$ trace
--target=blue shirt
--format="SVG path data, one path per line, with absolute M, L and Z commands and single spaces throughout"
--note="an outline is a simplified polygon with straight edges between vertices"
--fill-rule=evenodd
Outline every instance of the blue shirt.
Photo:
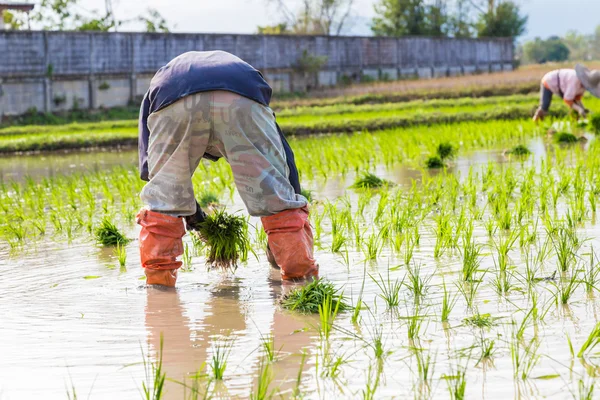
M 147 158 L 148 142 L 150 133 L 148 128 L 147 121 L 150 114 L 168 106 L 185 96 L 206 91 L 221 90 L 230 91 L 255 101 L 268 107 L 271 99 L 272 90 L 260 72 L 239 58 L 229 53 L 222 51 L 208 51 L 198 52 L 194 51 L 185 53 L 175 58 L 165 66 L 159 69 L 151 81 L 149 90 L 144 97 L 140 112 L 139 125 L 139 166 L 141 179 L 148 180 L 148 169 Z

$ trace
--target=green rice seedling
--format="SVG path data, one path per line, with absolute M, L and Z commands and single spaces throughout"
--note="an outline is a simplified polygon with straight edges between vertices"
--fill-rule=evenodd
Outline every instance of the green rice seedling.
M 377 189 L 381 188 L 390 184 L 390 182 L 380 178 L 375 175 L 368 172 L 364 172 L 362 176 L 355 181 L 351 188 L 358 189 Z
M 512 249 L 515 243 L 518 238 L 518 232 L 511 232 L 507 235 L 501 235 L 499 241 L 495 241 L 493 242 L 498 254 L 497 259 L 497 266 L 500 272 L 504 272 L 507 268 L 510 261 L 508 255 L 508 254 Z
M 417 372 L 419 379 L 420 383 L 427 393 L 429 393 L 433 387 L 433 383 L 435 363 L 435 355 L 432 360 L 431 352 L 427 352 L 423 349 L 415 349 L 414 353 L 417 364 Z
M 455 283 L 460 293 L 462 294 L 469 309 L 473 308 L 474 301 L 479 287 L 481 285 L 482 279 L 472 281 L 470 282 L 465 282 Z
M 119 262 L 120 267 L 124 268 L 126 264 L 127 254 L 125 246 L 119 243 L 118 242 L 115 248 L 114 253 L 117 258 Z
M 516 331 L 515 335 L 518 340 L 522 340 L 524 335 L 524 333 L 528 325 L 528 321 L 533 317 L 533 307 L 525 316 L 521 322 L 522 323 L 518 324 L 513 319 L 513 325 L 518 327 Z
M 437 155 L 438 155 L 441 160 L 453 159 L 456 155 L 457 153 L 457 149 L 451 144 L 447 142 L 444 142 L 439 144 L 436 150 Z
M 220 202 L 219 201 L 218 195 L 212 192 L 206 192 L 200 193 L 200 196 L 198 202 L 202 208 L 205 208 L 216 205 Z
M 523 348 L 521 348 L 517 339 L 514 335 L 510 344 L 511 360 L 512 360 L 514 377 L 515 379 L 526 380 L 530 378 L 533 368 L 538 364 L 540 357 L 538 354 L 539 342 L 534 338 L 528 345 Z
M 341 249 L 347 241 L 347 238 L 342 231 L 338 231 L 333 234 L 332 238 L 331 251 L 334 253 L 339 253 Z
M 385 301 L 387 308 L 391 310 L 399 305 L 400 301 L 400 291 L 402 286 L 405 280 L 399 281 L 397 279 L 392 282 L 389 275 L 389 269 L 388 271 L 387 280 L 384 279 L 380 273 L 379 276 L 379 280 L 375 279 L 372 275 L 368 275 L 379 288 L 381 292 L 377 295 Z
M 269 362 L 273 362 L 277 359 L 277 354 L 281 349 L 277 350 L 275 349 L 274 336 L 270 334 L 265 337 L 261 333 L 261 342 L 260 346 L 263 351 L 265 359 Z
M 182 257 L 182 272 L 188 272 L 192 270 L 192 253 L 187 243 L 184 246 L 184 251 Z
M 95 230 L 95 237 L 97 242 L 105 246 L 115 246 L 118 244 L 122 245 L 126 245 L 129 241 L 107 217 L 102 219 L 102 220 L 99 226 Z
M 210 365 L 211 371 L 211 375 L 213 379 L 218 381 L 223 379 L 227 366 L 228 359 L 230 355 L 233 346 L 233 342 L 229 341 L 222 344 L 213 344 L 213 348 Z
M 308 189 L 302 188 L 301 191 L 301 195 L 306 198 L 309 203 L 312 203 L 314 200 L 313 191 Z
M 591 293 L 595 290 L 598 290 L 598 284 L 600 280 L 599 278 L 600 274 L 600 263 L 594 261 L 596 260 L 594 249 L 592 247 L 590 254 L 590 261 L 588 265 L 588 268 L 584 270 L 584 278 L 583 280 L 585 284 L 587 293 Z
M 441 312 L 441 322 L 448 322 L 450 314 L 452 310 L 456 304 L 458 298 L 458 294 L 456 294 L 451 298 L 450 293 L 447 289 L 445 282 L 444 281 L 443 286 L 444 295 L 443 293 Z
M 597 323 L 590 333 L 588 337 L 580 349 L 577 355 L 579 358 L 583 357 L 597 346 L 600 342 L 600 323 Z
M 431 156 L 426 160 L 425 164 L 428 169 L 437 169 L 444 168 L 446 165 L 443 161 L 439 156 Z
M 259 400 L 272 399 L 275 393 L 275 390 L 270 390 L 270 386 L 273 380 L 273 374 L 271 365 L 267 360 L 261 359 L 259 366 L 258 378 L 256 387 L 250 395 L 250 400 Z
M 463 321 L 466 325 L 468 325 L 480 328 L 491 328 L 499 318 L 497 317 L 493 317 L 488 313 L 484 314 L 476 314 L 470 317 L 465 318 Z
M 380 368 L 373 372 L 373 366 L 369 365 L 366 382 L 366 387 L 362 391 L 362 396 L 363 400 L 372 400 L 377 399 L 375 395 L 380 382 Z
M 527 156 L 531 154 L 531 151 L 524 145 L 520 144 L 507 151 L 506 154 L 509 154 L 517 156 Z
M 145 380 L 142 384 L 143 396 L 145 400 L 160 400 L 164 393 L 164 387 L 166 379 L 166 374 L 163 370 L 163 336 L 161 332 L 158 359 L 154 362 L 150 361 L 150 356 L 144 357 Z
M 511 281 L 512 275 L 508 271 L 498 270 L 496 272 L 496 276 L 491 283 L 495 290 L 497 294 L 501 296 L 509 293 L 513 289 L 513 285 Z
M 496 351 L 495 345 L 495 341 L 481 336 L 478 340 L 476 345 L 480 350 L 480 355 L 476 365 L 487 362 L 492 360 Z
M 467 383 L 466 378 L 466 366 L 456 365 L 456 367 L 451 367 L 451 371 L 450 375 L 444 375 L 443 377 L 446 381 L 451 400 L 464 400 L 466 396 L 466 387 Z
M 470 240 L 465 240 L 462 251 L 462 256 L 463 260 L 462 267 L 462 272 L 463 280 L 468 282 L 472 282 L 476 273 L 478 272 L 480 265 L 480 257 L 481 253 L 480 246 L 476 245 L 474 241 Z
M 323 306 L 324 302 L 327 297 L 331 297 L 331 309 L 341 312 L 351 309 L 351 306 L 347 303 L 343 294 L 338 294 L 339 290 L 335 288 L 333 284 L 322 279 L 316 279 L 306 285 L 296 288 L 282 298 L 281 303 L 282 307 L 294 311 L 307 314 L 314 313 L 319 313 L 319 309 Z
M 365 261 L 371 261 L 377 259 L 382 249 L 383 244 L 381 240 L 380 235 L 373 233 L 368 238 L 365 243 L 362 244 L 363 248 L 363 253 L 365 256 Z
M 555 284 L 551 282 L 556 288 L 556 292 L 553 293 L 557 305 L 564 305 L 568 304 L 575 291 L 581 282 L 577 277 L 576 273 L 572 273 L 570 277 L 565 280 L 564 279 L 560 281 L 560 284 Z
M 300 367 L 298 371 L 298 373 L 296 377 L 296 382 L 292 391 L 292 399 L 300 399 L 304 398 L 304 397 L 301 390 L 302 378 L 303 373 L 306 360 L 306 353 L 307 352 L 303 351 L 301 353 L 302 355 L 300 363 Z
M 555 139 L 558 143 L 567 144 L 578 142 L 579 140 L 576 136 L 571 133 L 567 132 L 560 132 L 555 135 Z
M 339 301 L 335 303 L 335 308 L 332 304 L 332 296 L 329 294 L 325 296 L 323 303 L 318 306 L 320 320 L 320 324 L 319 333 L 322 339 L 327 340 L 329 339 L 331 331 L 333 327 L 333 322 L 337 315 L 339 310 L 340 305 Z
M 199 228 L 198 235 L 206 242 L 207 248 L 207 265 L 225 269 L 235 269 L 239 260 L 246 260 L 250 247 L 247 231 L 247 220 L 241 216 L 231 215 L 222 210 L 217 210 L 212 213 L 207 215 L 206 220 L 199 224 Z
M 407 327 L 408 327 L 407 332 L 408 338 L 410 341 L 414 341 L 419 340 L 423 324 L 423 317 L 418 315 L 408 317 L 404 317 L 408 320 Z
M 405 283 L 405 285 L 412 293 L 415 304 L 420 304 L 421 299 L 425 296 L 429 286 L 428 285 L 433 275 L 429 275 L 423 278 L 421 275 L 421 265 L 414 265 L 412 268 L 408 266 L 408 282 Z
M 594 114 L 590 117 L 589 122 L 590 126 L 593 132 L 597 134 L 599 134 L 600 132 L 600 114 Z
M 406 233 L 404 236 L 405 249 L 403 253 L 403 255 L 404 265 L 408 267 L 413 258 L 414 254 L 414 250 L 416 245 L 416 243 L 414 239 L 410 234 Z
M 577 384 L 577 392 L 573 393 L 573 398 L 580 400 L 591 400 L 595 399 L 595 380 L 590 378 L 586 381 L 580 378 Z

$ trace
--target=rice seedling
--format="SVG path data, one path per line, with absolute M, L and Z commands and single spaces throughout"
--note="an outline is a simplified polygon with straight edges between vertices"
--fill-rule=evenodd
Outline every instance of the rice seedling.
M 524 145 L 520 144 L 507 151 L 506 154 L 508 154 L 518 156 L 527 156 L 531 154 L 531 151 Z
M 425 164 L 428 169 L 437 169 L 444 168 L 446 165 L 443 161 L 439 156 L 431 156 L 427 159 Z
M 261 342 L 260 346 L 263 351 L 265 359 L 269 362 L 273 362 L 276 360 L 278 352 L 282 349 L 275 349 L 274 336 L 270 334 L 265 337 L 261 333 Z
M 556 290 L 553 294 L 557 305 L 567 305 L 576 290 L 581 283 L 581 282 L 578 278 L 576 273 L 572 273 L 570 277 L 566 279 L 561 279 L 560 284 L 550 283 L 555 286 Z
M 432 358 L 431 352 L 427 352 L 423 349 L 415 349 L 414 354 L 417 364 L 417 373 L 420 383 L 425 390 L 426 393 L 430 393 L 433 387 L 433 383 L 435 364 L 435 356 Z
M 365 261 L 371 261 L 377 259 L 382 249 L 383 243 L 379 233 L 372 233 L 368 238 L 362 245 L 363 249 L 363 253 L 365 257 Z
M 440 159 L 443 160 L 453 159 L 456 156 L 457 150 L 453 145 L 447 142 L 444 142 L 439 144 L 436 150 L 436 152 Z
M 466 366 L 461 366 L 459 363 L 455 366 L 451 366 L 451 371 L 450 375 L 443 375 L 442 378 L 446 380 L 448 391 L 452 400 L 464 400 L 466 395 L 466 387 L 467 383 L 466 376 Z
M 338 300 L 335 304 L 335 308 L 332 304 L 332 296 L 329 294 L 325 296 L 322 304 L 318 305 L 318 309 L 320 321 L 319 333 L 322 339 L 327 340 L 329 339 L 331 331 L 333 327 L 333 323 L 338 313 L 341 304 Z
M 373 367 L 369 365 L 367 374 L 366 385 L 365 389 L 361 390 L 363 400 L 372 400 L 376 399 L 375 395 L 380 382 L 380 377 L 381 375 L 379 366 L 374 372 Z
M 397 279 L 392 282 L 389 275 L 389 269 L 386 281 L 379 273 L 379 280 L 375 279 L 372 275 L 368 275 L 379 288 L 381 292 L 377 295 L 385 301 L 387 308 L 391 310 L 396 307 L 400 304 L 400 291 L 402 286 L 405 280 L 399 281 Z
M 600 342 L 600 323 L 597 323 L 590 333 L 588 337 L 578 352 L 577 357 L 583 357 L 596 347 Z
M 428 289 L 428 284 L 432 277 L 432 275 L 428 275 L 427 277 L 421 277 L 421 265 L 414 265 L 412 268 L 408 266 L 408 274 L 407 272 L 408 281 L 404 283 L 407 288 L 412 292 L 415 304 L 420 304 L 421 299 L 425 296 Z
M 246 260 L 250 247 L 247 231 L 247 223 L 244 217 L 229 214 L 222 210 L 217 210 L 212 213 L 207 215 L 206 220 L 199 224 L 198 234 L 207 245 L 207 265 L 225 269 L 233 269 L 237 268 L 238 260 Z
M 211 370 L 211 375 L 213 379 L 218 381 L 223 379 L 227 366 L 228 359 L 230 355 L 233 346 L 233 342 L 229 341 L 221 344 L 213 344 L 211 360 L 209 365 Z
M 390 182 L 380 178 L 373 174 L 368 172 L 364 172 L 361 177 L 357 178 L 351 188 L 358 189 L 377 189 L 381 188 L 390 184 Z
M 590 260 L 587 269 L 584 269 L 584 275 L 583 282 L 585 283 L 586 291 L 591 294 L 594 290 L 598 290 L 598 284 L 600 280 L 599 278 L 600 272 L 600 262 L 595 262 L 596 256 L 592 247 L 590 254 Z
M 479 280 L 475 280 L 472 282 L 465 282 L 455 283 L 455 284 L 459 291 L 463 296 L 465 300 L 466 304 L 469 309 L 473 308 L 474 301 L 479 287 L 481 285 L 482 279 L 480 278 Z
M 540 359 L 540 355 L 537 353 L 540 345 L 536 339 L 533 339 L 527 346 L 521 347 L 516 337 L 514 335 L 510 345 L 511 358 L 513 367 L 513 374 L 515 379 L 526 380 L 530 378 L 533 369 L 538 363 Z
M 576 136 L 571 133 L 565 132 L 561 132 L 555 135 L 555 139 L 558 143 L 569 144 L 574 143 L 579 141 L 579 140 Z
M 599 134 L 600 132 L 600 115 L 596 114 L 593 114 L 590 118 L 589 120 L 589 124 L 591 128 L 594 133 Z
M 496 351 L 495 345 L 495 341 L 481 336 L 478 340 L 476 345 L 480 350 L 480 355 L 476 365 L 487 362 L 490 362 L 493 358 Z
M 262 358 L 259 364 L 259 369 L 257 383 L 255 388 L 250 395 L 250 400 L 262 400 L 269 399 L 273 397 L 275 393 L 275 389 L 270 390 L 270 386 L 273 380 L 273 374 L 271 364 Z
M 407 320 L 407 331 L 408 339 L 412 342 L 416 341 L 420 339 L 420 334 L 422 329 L 423 323 L 424 318 L 419 315 L 415 315 L 411 316 L 402 318 Z
M 441 311 L 441 322 L 448 322 L 450 314 L 452 310 L 456 304 L 458 296 L 458 294 L 456 294 L 451 298 L 450 293 L 447 289 L 445 282 L 443 284 L 443 289 L 444 293 L 442 298 Z
M 594 379 L 588 379 L 584 381 L 584 379 L 579 379 L 577 383 L 577 392 L 572 394 L 574 399 L 583 400 L 592 400 L 596 398 L 595 393 L 595 383 Z
M 470 317 L 464 318 L 463 322 L 467 325 L 473 326 L 479 328 L 491 328 L 499 318 L 497 317 L 493 317 L 488 313 L 484 314 L 476 314 Z
M 281 303 L 282 307 L 294 311 L 307 314 L 320 312 L 327 297 L 331 299 L 331 305 L 330 310 L 335 310 L 342 312 L 352 308 L 347 302 L 343 294 L 339 294 L 339 290 L 335 288 L 333 284 L 322 279 L 316 279 L 306 285 L 296 288 L 282 298 Z
M 480 257 L 481 253 L 480 246 L 476 245 L 474 241 L 470 240 L 465 240 L 463 245 L 462 254 L 463 261 L 462 264 L 462 272 L 463 280 L 467 282 L 473 282 L 475 274 L 479 271 L 480 263 Z
M 108 217 L 104 217 L 99 226 L 95 230 L 95 237 L 97 242 L 105 246 L 115 246 L 118 244 L 122 245 L 126 245 L 129 241 L 118 229 L 112 221 Z
M 203 208 L 209 208 L 207 207 L 218 205 L 219 201 L 218 195 L 212 192 L 207 191 L 200 194 L 198 201 L 199 205 Z
M 164 391 L 164 387 L 166 379 L 166 374 L 163 370 L 163 336 L 161 332 L 159 349 L 157 361 L 153 362 L 150 360 L 150 356 L 144 357 L 144 362 L 145 380 L 142 384 L 143 397 L 147 400 L 159 400 L 162 398 Z
M 114 253 L 117 258 L 119 262 L 120 267 L 124 268 L 126 264 L 127 254 L 125 246 L 119 243 L 118 242 L 115 248 Z

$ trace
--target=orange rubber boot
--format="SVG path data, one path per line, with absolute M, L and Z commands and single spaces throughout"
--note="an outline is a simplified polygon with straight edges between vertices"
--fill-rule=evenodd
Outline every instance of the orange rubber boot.
M 183 219 L 179 217 L 174 217 L 145 209 L 142 209 L 137 216 L 137 222 L 142 228 L 140 232 L 139 240 L 141 264 L 145 271 L 148 285 L 161 285 L 170 287 L 174 287 L 177 279 L 177 270 L 181 267 L 182 262 L 176 259 L 183 254 L 183 247 L 182 238 L 185 233 Z
M 308 207 L 286 210 L 274 215 L 261 218 L 262 224 L 268 236 L 268 246 L 275 262 L 281 269 L 282 279 L 287 280 L 291 280 L 312 277 L 318 277 L 318 265 L 315 260 L 313 254 L 313 238 L 312 231 L 308 219 Z

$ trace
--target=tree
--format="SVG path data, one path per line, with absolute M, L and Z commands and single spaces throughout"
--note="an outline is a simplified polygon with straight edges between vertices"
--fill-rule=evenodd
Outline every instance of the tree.
M 286 23 L 282 23 L 280 24 L 269 26 L 258 26 L 257 29 L 257 33 L 259 34 L 270 35 L 293 34 L 293 32 L 289 30 Z
M 473 25 L 470 18 L 470 5 L 469 0 L 456 0 L 456 7 L 455 11 L 448 19 L 448 32 L 449 36 L 460 38 L 468 38 L 473 36 Z
M 565 61 L 569 59 L 569 49 L 558 36 L 554 36 L 544 40 L 540 39 L 539 37 L 532 41 L 525 43 L 523 50 L 523 54 L 525 61 L 539 63 Z
M 371 29 L 376 36 L 390 36 L 399 37 L 403 36 L 424 35 L 428 32 L 426 7 L 423 0 L 380 0 L 380 2 L 374 6 L 377 16 L 373 18 Z
M 512 1 L 503 1 L 496 5 L 494 0 L 488 0 L 488 9 L 480 15 L 477 26 L 478 37 L 511 37 L 515 38 L 521 36 L 526 30 L 528 16 L 521 16 L 519 6 Z
M 3 11 L 5 12 L 0 12 L 0 15 L 3 19 L 5 29 L 10 30 L 18 30 L 22 29 L 27 26 L 27 21 L 25 17 L 22 12 L 12 12 L 8 10 Z
M 170 32 L 166 19 L 155 9 L 149 8 L 148 7 L 146 16 L 143 15 L 137 18 L 139 21 L 144 23 L 146 28 L 146 32 L 161 32 L 166 33 Z
M 568 47 L 570 54 L 570 58 L 574 60 L 582 60 L 584 61 L 593 59 L 593 46 L 592 48 L 593 40 L 593 35 L 582 35 L 577 32 L 572 30 L 567 33 L 562 40 L 564 44 Z
M 295 9 L 289 8 L 289 1 L 283 0 L 265 0 L 267 4 L 277 9 L 283 22 L 275 26 L 285 26 L 288 31 L 278 33 L 308 34 L 311 35 L 340 35 L 346 26 L 353 7 L 354 0 L 300 0 L 300 6 Z M 269 34 L 275 34 L 279 32 L 276 30 L 270 30 Z M 260 33 L 261 27 L 258 28 Z

